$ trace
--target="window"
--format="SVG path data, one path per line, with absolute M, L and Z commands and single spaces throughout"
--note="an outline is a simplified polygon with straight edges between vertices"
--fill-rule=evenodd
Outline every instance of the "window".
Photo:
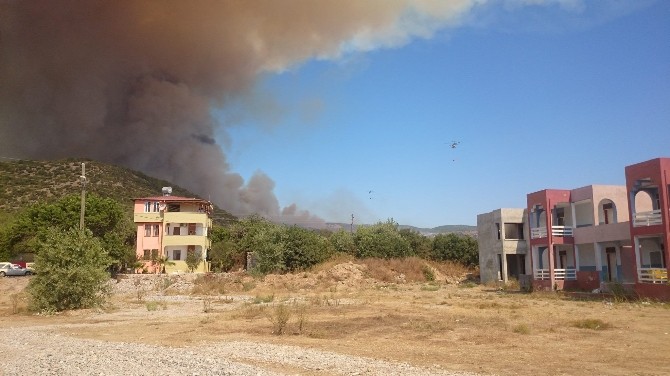
M 181 250 L 174 250 L 173 253 L 173 259 L 176 260 L 181 260 Z
M 514 240 L 524 240 L 523 227 L 523 223 L 504 223 L 505 239 Z
M 603 204 L 604 224 L 607 224 L 614 223 L 613 212 L 613 204 L 611 203 L 605 203 L 607 204 Z
M 155 226 L 154 224 L 153 236 L 155 237 L 159 236 L 160 225 L 156 224 Z
M 151 210 L 151 202 L 147 202 L 149 201 L 145 202 L 145 210 L 143 211 L 147 212 L 150 212 Z
M 145 233 L 145 237 L 150 237 L 151 235 L 151 225 L 147 224 L 146 223 L 144 227 Z
M 154 202 L 153 207 L 153 211 L 155 212 L 159 212 L 160 210 L 160 206 L 159 202 Z
M 143 254 L 143 260 L 150 260 L 151 258 L 151 254 L 149 249 L 144 249 Z
M 664 266 L 663 260 L 662 253 L 661 251 L 654 251 L 649 253 L 650 261 L 650 267 L 653 268 L 663 268 Z
M 174 227 L 173 228 L 173 235 L 180 235 L 180 226 L 176 226 Z
M 180 212 L 180 205 L 178 204 L 168 204 L 167 207 L 167 211 L 170 212 Z
M 500 223 L 495 223 L 496 229 L 497 239 L 501 239 L 501 232 Z
M 556 219 L 556 225 L 559 226 L 565 226 L 565 212 L 564 208 L 557 208 L 555 209 Z

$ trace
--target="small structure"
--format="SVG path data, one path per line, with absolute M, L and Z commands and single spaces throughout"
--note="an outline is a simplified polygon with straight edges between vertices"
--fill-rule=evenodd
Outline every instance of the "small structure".
M 505 208 L 495 210 L 489 213 L 477 215 L 477 224 L 480 271 L 480 278 L 482 283 L 487 283 L 501 281 L 506 282 L 511 278 L 518 279 L 525 274 L 529 266 L 527 255 L 527 249 L 528 227 L 526 221 L 526 210 L 517 208 Z
M 210 217 L 213 210 L 211 202 L 202 199 L 173 196 L 171 188 L 164 187 L 162 196 L 146 197 L 134 199 L 134 222 L 137 226 L 136 245 L 136 254 L 144 263 L 144 269 L 150 272 L 185 272 L 189 270 L 186 263 L 187 254 L 199 254 L 202 260 L 196 271 L 201 272 L 206 272 L 210 270 L 209 263 L 205 260 L 212 245 L 208 235 L 211 230 L 212 222 Z

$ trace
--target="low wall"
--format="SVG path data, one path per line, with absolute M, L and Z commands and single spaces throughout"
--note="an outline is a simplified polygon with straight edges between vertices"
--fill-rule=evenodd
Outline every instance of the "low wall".
M 585 291 L 592 291 L 600 288 L 600 276 L 598 271 L 577 271 L 576 273 L 578 285 L 578 288 Z
M 670 301 L 670 285 L 664 284 L 637 283 L 636 283 L 634 289 L 637 294 L 642 297 L 666 301 Z

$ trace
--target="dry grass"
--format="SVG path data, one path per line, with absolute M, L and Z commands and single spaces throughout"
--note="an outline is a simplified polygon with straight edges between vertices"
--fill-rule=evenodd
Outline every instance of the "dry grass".
M 159 312 L 152 312 L 150 321 L 139 312 L 148 313 L 132 296 L 115 296 L 116 312 L 88 314 L 84 312 L 50 317 L 13 315 L 8 304 L 0 317 L 0 326 L 52 325 L 62 323 L 78 323 L 76 334 L 65 326 L 60 334 L 91 338 L 175 346 L 188 346 L 194 343 L 239 340 L 287 344 L 432 367 L 439 365 L 443 370 L 505 375 L 534 375 L 538 372 L 552 374 L 670 374 L 670 363 L 660 353 L 648 350 L 665 348 L 668 342 L 664 323 L 670 322 L 670 303 L 624 302 L 617 304 L 604 304 L 600 301 L 576 301 L 556 293 L 542 292 L 523 294 L 474 285 L 470 288 L 436 282 L 431 284 L 424 282 L 399 284 L 390 282 L 364 280 L 343 290 L 338 283 L 324 292 L 319 285 L 313 290 L 290 291 L 279 287 L 292 278 L 296 280 L 314 279 L 317 272 L 282 277 L 281 284 L 276 285 L 277 279 L 255 280 L 254 294 L 243 291 L 244 278 L 226 284 L 227 296 L 236 298 L 226 303 L 213 299 L 210 313 L 204 315 L 202 297 L 196 297 L 185 303 L 171 303 Z M 372 264 L 393 266 L 400 274 L 412 268 L 423 279 L 422 264 L 410 262 L 406 267 L 376 260 Z M 254 305 L 254 296 L 262 297 L 273 295 L 272 302 Z M 442 269 L 431 263 L 439 277 Z M 434 292 L 424 286 L 440 286 Z

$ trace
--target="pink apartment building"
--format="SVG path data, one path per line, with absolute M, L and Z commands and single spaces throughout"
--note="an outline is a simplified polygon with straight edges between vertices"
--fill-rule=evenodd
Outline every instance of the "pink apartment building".
M 513 209 L 503 209 L 478 216 L 478 226 L 482 283 L 497 279 L 506 282 L 508 275 L 529 278 L 536 289 L 608 290 L 614 282 L 641 296 L 670 300 L 670 287 L 668 283 L 670 230 L 670 158 L 658 158 L 625 167 L 626 186 L 614 186 L 592 185 L 571 190 L 549 189 L 527 194 L 527 209 L 522 209 L 524 214 L 523 222 L 509 216 Z M 504 229 L 511 224 L 527 229 L 528 236 L 508 237 Z M 525 265 L 508 270 L 509 260 L 523 260 Z M 513 257 L 508 254 L 506 242 L 514 243 Z M 487 218 L 496 218 L 494 223 Z M 519 270 L 527 271 L 522 276 Z M 495 241 L 486 238 L 497 237 Z
M 211 202 L 200 199 L 175 196 L 171 196 L 171 188 L 167 187 L 163 189 L 163 196 L 146 197 L 134 199 L 134 222 L 137 226 L 136 245 L 136 253 L 139 259 L 144 260 L 144 268 L 150 272 L 160 272 L 153 261 L 159 257 L 163 257 L 168 261 L 165 266 L 165 272 L 187 272 L 186 257 L 189 253 L 197 253 L 202 257 L 203 261 L 195 271 L 202 272 L 209 271 L 209 264 L 205 261 L 211 245 L 209 234 L 212 224 L 210 216 L 213 209 Z

